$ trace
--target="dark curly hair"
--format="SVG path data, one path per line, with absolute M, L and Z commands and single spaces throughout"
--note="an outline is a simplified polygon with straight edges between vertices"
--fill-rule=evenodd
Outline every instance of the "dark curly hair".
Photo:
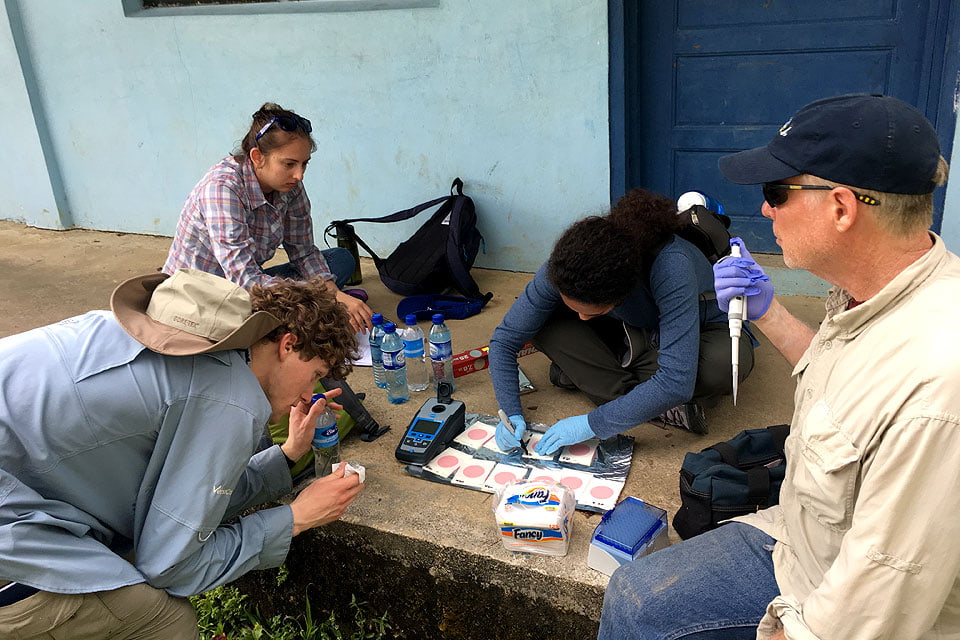
M 357 356 L 358 343 L 345 306 L 337 301 L 322 279 L 317 278 L 306 282 L 285 280 L 268 286 L 255 285 L 250 290 L 253 311 L 267 311 L 280 320 L 281 324 L 261 340 L 277 342 L 287 333 L 291 333 L 297 338 L 293 348 L 300 353 L 301 360 L 310 360 L 318 356 L 330 366 L 328 377 L 338 380 L 344 380 L 353 368 L 348 362 Z
M 624 301 L 647 270 L 647 266 L 659 249 L 681 227 L 674 201 L 642 189 L 634 189 L 619 199 L 606 216 L 592 216 L 576 222 L 563 233 L 555 245 L 548 260 L 547 277 L 562 295 L 579 302 L 599 305 L 618 304 Z

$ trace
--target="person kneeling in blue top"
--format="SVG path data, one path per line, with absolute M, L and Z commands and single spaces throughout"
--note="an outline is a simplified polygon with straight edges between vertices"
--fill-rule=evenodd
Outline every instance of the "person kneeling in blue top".
M 497 400 L 512 424 L 514 434 L 502 422 L 497 426 L 496 443 L 502 449 L 516 448 L 526 427 L 519 396 L 517 354 L 528 340 L 551 359 L 550 381 L 557 386 L 582 391 L 599 406 L 588 414 L 566 418 L 551 426 L 535 449 L 542 455 L 593 437 L 606 438 L 648 421 L 658 421 L 702 434 L 708 432 L 703 407 L 715 404 L 721 396 L 732 392 L 730 343 L 725 314 L 719 310 L 713 291 L 713 274 L 708 260 L 695 246 L 674 234 L 681 226 L 674 201 L 637 188 L 621 198 L 606 216 L 592 216 L 576 222 L 561 235 L 550 255 L 496 329 L 490 342 L 490 369 Z M 740 340 L 740 379 L 744 380 L 753 368 L 753 346 L 750 340 Z
M 309 403 L 316 381 L 323 376 L 342 378 L 350 371 L 344 360 L 357 349 L 347 312 L 321 281 L 283 282 L 246 291 L 221 277 L 195 270 L 177 270 L 172 276 L 153 274 L 127 280 L 112 293 L 111 311 L 95 311 L 0 340 L 0 638 L 198 638 L 196 616 L 186 597 L 229 582 L 251 570 L 278 566 L 286 558 L 293 535 L 337 519 L 363 488 L 356 477 L 339 470 L 310 484 L 290 503 L 239 516 L 247 508 L 279 498 L 291 490 L 290 465 L 310 448 L 314 421 L 327 402 Z M 266 422 L 290 413 L 290 433 L 286 443 L 255 453 Z

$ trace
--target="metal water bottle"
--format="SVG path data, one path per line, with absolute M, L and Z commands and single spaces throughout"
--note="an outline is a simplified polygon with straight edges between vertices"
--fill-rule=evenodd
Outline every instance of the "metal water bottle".
M 316 419 L 312 447 L 314 458 L 314 464 L 315 476 L 319 478 L 331 473 L 333 466 L 340 463 L 340 446 L 336 415 L 328 406 Z M 323 393 L 313 395 L 312 402 L 314 403 L 320 399 L 325 397 Z
M 359 285 L 362 281 L 362 274 L 360 265 L 359 252 L 355 232 L 352 225 L 346 223 L 334 224 L 337 245 L 348 250 L 355 260 L 355 269 L 345 283 L 347 285 Z
M 455 390 L 454 378 L 452 364 L 452 345 L 450 332 L 444 321 L 444 315 L 437 313 L 432 316 L 433 323 L 428 335 L 430 354 L 434 380 L 434 389 L 441 382 L 447 382 L 450 386 L 450 391 Z
M 381 349 L 386 380 L 386 388 L 388 400 L 394 404 L 403 404 L 409 399 L 409 390 L 407 385 L 403 342 L 397 333 L 395 323 L 387 322 L 384 326 L 385 334 L 381 344 Z
M 384 371 L 381 345 L 384 334 L 383 325 L 385 321 L 381 313 L 375 313 L 372 317 L 372 328 L 369 336 L 369 340 L 374 381 L 376 386 L 385 389 L 387 385 Z

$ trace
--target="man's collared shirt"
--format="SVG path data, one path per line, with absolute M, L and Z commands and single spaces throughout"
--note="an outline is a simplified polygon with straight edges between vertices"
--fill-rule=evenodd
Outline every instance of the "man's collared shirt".
M 280 497 L 290 490 L 290 475 L 278 446 L 253 455 L 270 413 L 270 406 L 240 350 L 193 356 L 162 356 L 146 349 L 123 331 L 109 311 L 95 311 L 0 340 L 0 578 L 59 593 L 88 593 L 145 582 L 179 596 L 192 595 L 230 581 L 252 569 L 278 566 L 285 558 L 292 535 L 292 514 L 288 505 L 262 510 L 223 524 L 244 509 Z
M 960 258 L 946 250 L 941 239 L 933 235 L 934 246 L 867 301 L 848 310 L 849 294 L 835 288 L 828 297 L 826 318 L 793 372 L 798 378 L 791 432 L 786 444 L 787 474 L 781 489 L 780 505 L 737 520 L 757 526 L 778 540 L 772 555 L 781 595 L 770 604 L 757 638 L 768 638 L 778 618 L 791 639 L 960 638 L 960 632 L 960 452 Z

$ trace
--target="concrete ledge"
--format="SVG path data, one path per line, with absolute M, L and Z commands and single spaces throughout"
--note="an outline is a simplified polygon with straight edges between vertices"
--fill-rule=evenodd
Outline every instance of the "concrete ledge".
M 394 454 L 401 432 L 428 396 L 419 392 L 407 405 L 391 405 L 373 384 L 370 368 L 357 368 L 347 380 L 354 390 L 367 392 L 366 406 L 380 423 L 393 425 L 391 431 L 371 444 L 350 435 L 343 444 L 344 456 L 366 466 L 366 487 L 341 520 L 295 538 L 286 562 L 291 577 L 278 589 L 273 572 L 256 572 L 238 582 L 266 615 L 300 612 L 308 584 L 314 607 L 336 607 L 348 616 L 351 594 L 371 604 L 372 612 L 387 612 L 399 638 L 594 638 L 608 577 L 587 567 L 586 557 L 591 535 L 600 515 L 576 511 L 568 555 L 561 558 L 514 553 L 504 550 L 496 530 L 489 494 L 424 481 L 406 474 Z M 0 257 L 0 299 L 11 301 L 0 320 L 0 336 L 9 335 L 93 309 L 106 308 L 112 288 L 128 277 L 157 271 L 167 255 L 170 238 L 74 230 L 61 232 L 40 230 L 0 221 L 0 241 L 7 250 Z M 633 460 L 623 496 L 632 495 L 666 510 L 671 519 L 679 506 L 678 475 L 684 454 L 732 437 L 741 430 L 789 422 L 793 412 L 791 368 L 761 334 L 754 371 L 742 385 L 737 406 L 727 399 L 706 411 L 710 432 L 705 436 L 643 424 L 626 432 L 635 439 Z M 479 315 L 450 323 L 455 353 L 482 347 L 533 274 L 473 269 L 481 289 L 496 294 Z M 547 357 L 537 353 L 522 358 L 519 363 L 537 390 L 521 397 L 527 420 L 551 425 L 559 419 L 588 412 L 594 407 L 582 394 L 558 389 L 549 383 Z M 458 378 L 455 395 L 472 413 L 496 414 L 497 407 L 488 373 L 481 371 Z M 362 259 L 363 286 L 370 294 L 370 306 L 393 319 L 399 297 L 383 288 L 369 259 Z M 789 310 L 814 328 L 823 315 L 823 299 L 789 294 L 781 300 Z M 757 256 L 783 295 L 785 269 L 779 257 Z
M 388 621 L 402 637 L 430 640 L 480 640 L 510 638 L 553 640 L 560 638 L 595 638 L 603 599 L 603 586 L 578 583 L 438 543 L 430 542 L 361 525 L 339 522 L 305 533 L 294 540 L 287 563 L 289 577 L 278 589 L 272 572 L 253 572 L 233 584 L 251 596 L 266 617 L 303 609 L 303 599 L 308 593 L 314 610 L 321 607 L 335 611 L 339 619 L 351 619 L 349 605 L 354 594 L 373 616 L 388 611 Z

